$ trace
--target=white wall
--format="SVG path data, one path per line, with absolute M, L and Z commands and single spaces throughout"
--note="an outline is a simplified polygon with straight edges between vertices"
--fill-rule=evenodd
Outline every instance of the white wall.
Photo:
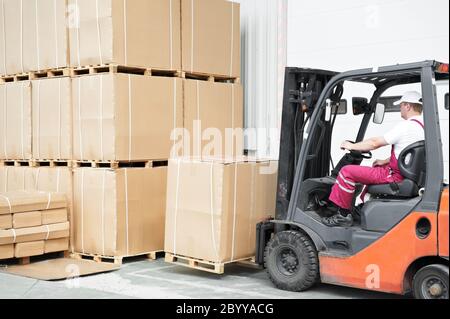
M 289 66 L 306 67 L 342 71 L 434 59 L 443 62 L 449 62 L 449 0 L 347 0 L 343 1 L 323 0 L 314 1 L 308 0 L 288 0 L 288 27 L 287 62 Z M 332 155 L 336 162 L 343 155 L 339 148 L 340 142 L 346 139 L 355 139 L 360 124 L 350 114 L 338 118 L 334 134 Z M 444 94 L 448 92 L 448 81 L 437 85 L 444 153 L 445 179 L 449 178 L 449 162 L 448 111 L 444 109 Z M 399 113 L 389 113 L 382 125 L 370 125 L 366 136 L 377 136 L 394 126 L 400 117 Z M 374 152 L 375 158 L 388 158 L 389 150 L 385 149 Z M 350 104 L 351 98 L 358 94 L 351 88 L 344 95 Z M 402 95 L 402 91 L 408 88 L 386 92 L 390 95 Z M 420 91 L 420 85 L 411 88 Z M 363 90 L 362 96 L 366 95 L 368 90 Z
M 347 0 L 343 1 L 325 0 L 288 0 L 288 66 L 304 66 L 316 68 L 333 69 L 337 71 L 419 61 L 433 59 L 445 61 L 449 61 L 449 0 Z

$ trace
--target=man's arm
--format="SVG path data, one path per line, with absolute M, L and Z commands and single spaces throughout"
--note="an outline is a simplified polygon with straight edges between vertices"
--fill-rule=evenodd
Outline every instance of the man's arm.
M 342 143 L 341 148 L 346 150 L 353 151 L 351 150 L 356 151 L 367 152 L 375 150 L 385 146 L 389 145 L 387 141 L 386 141 L 384 137 L 376 137 L 365 140 L 359 143 L 354 144 L 347 141 Z

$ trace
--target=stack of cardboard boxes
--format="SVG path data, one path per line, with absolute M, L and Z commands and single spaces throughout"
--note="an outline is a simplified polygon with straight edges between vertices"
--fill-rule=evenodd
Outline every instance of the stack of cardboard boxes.
M 57 193 L 30 192 L 9 192 L 0 194 L 0 259 L 20 258 L 41 255 L 45 253 L 68 251 L 69 245 L 69 229 L 66 194 Z
M 240 4 L 224 0 L 50 0 L 28 1 L 2 0 L 0 27 L 0 79 L 0 167 L 0 192 L 32 190 L 63 193 L 67 194 L 71 234 L 71 251 L 79 254 L 119 258 L 164 250 L 164 236 L 168 252 L 217 261 L 231 260 L 252 254 L 253 223 L 272 212 L 273 174 L 268 179 L 259 175 L 259 167 L 271 163 L 243 160 L 243 89 L 240 83 Z M 190 216 L 191 208 L 203 216 L 203 209 L 192 208 L 187 197 L 214 208 L 213 237 L 207 234 L 199 239 L 193 235 L 204 222 Z M 214 239 L 215 247 L 228 247 L 215 258 L 205 250 L 206 255 L 170 248 L 181 244 L 185 238 L 184 244 L 199 247 L 198 241 Z M 189 192 L 197 189 L 196 185 L 211 186 L 200 191 L 188 196 Z M 249 177 L 238 182 L 233 172 Z M 168 189 L 169 194 L 166 223 L 166 194 Z M 193 227 L 180 227 L 180 221 Z M 241 190 L 242 183 L 251 183 Z M 253 201 L 241 200 L 241 195 Z M 168 164 L 171 172 L 167 180 Z
M 240 5 L 229 1 L 194 0 L 182 0 L 182 28 L 183 70 L 187 76 L 184 82 L 184 121 L 186 132 L 192 143 L 182 158 L 172 159 L 169 164 L 165 243 L 166 261 L 216 273 L 223 273 L 225 264 L 248 259 L 255 255 L 256 231 L 256 223 L 273 216 L 275 203 L 277 167 L 275 162 L 248 159 L 243 156 L 243 89 L 239 83 L 240 73 Z
M 171 131 L 183 125 L 182 92 L 182 81 L 176 76 L 181 68 L 180 0 L 129 1 L 123 0 L 96 1 L 88 0 L 70 0 L 68 6 L 75 6 L 78 15 L 77 26 L 70 31 L 71 66 L 75 69 L 72 86 L 74 147 L 73 159 L 78 163 L 74 171 L 74 248 L 77 253 L 110 257 L 125 257 L 163 251 L 167 165 L 172 145 Z M 88 168 L 93 162 L 98 168 Z
M 66 213 L 70 219 L 71 213 L 72 178 L 69 163 L 72 157 L 72 126 L 71 85 L 68 66 L 69 60 L 68 37 L 66 21 L 67 0 L 18 1 L 4 0 L 1 9 L 0 33 L 3 39 L 0 46 L 0 111 L 2 120 L 0 126 L 0 147 L 2 151 L 0 155 L 0 191 L 4 192 L 32 190 L 64 193 L 68 200 Z M 53 165 L 54 161 L 58 161 L 58 165 Z

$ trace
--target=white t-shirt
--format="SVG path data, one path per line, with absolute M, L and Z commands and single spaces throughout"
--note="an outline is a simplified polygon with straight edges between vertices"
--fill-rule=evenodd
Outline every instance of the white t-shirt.
M 419 121 L 423 125 L 424 121 L 422 116 L 415 116 L 406 121 L 403 121 L 390 131 L 385 134 L 384 138 L 389 145 L 394 145 L 395 154 L 397 159 L 399 158 L 402 151 L 409 146 L 419 141 L 425 140 L 425 132 L 421 125 L 412 119 Z

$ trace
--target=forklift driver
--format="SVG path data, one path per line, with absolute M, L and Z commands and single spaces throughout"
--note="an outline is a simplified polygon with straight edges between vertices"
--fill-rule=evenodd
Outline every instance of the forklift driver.
M 395 105 L 400 105 L 401 115 L 404 120 L 393 129 L 382 137 L 375 137 L 356 144 L 347 141 L 342 143 L 341 149 L 351 151 L 369 152 L 388 145 L 392 145 L 391 158 L 384 160 L 378 160 L 374 162 L 373 167 L 366 167 L 355 165 L 349 165 L 344 167 L 340 172 L 329 199 L 333 205 L 337 205 L 337 214 L 328 218 L 323 218 L 323 222 L 326 226 L 333 227 L 351 227 L 353 224 L 353 217 L 351 213 L 353 199 L 357 184 L 372 185 L 398 183 L 402 182 L 404 178 L 401 174 L 398 167 L 398 159 L 401 153 L 405 148 L 414 143 L 425 139 L 424 124 L 422 115 L 423 109 L 421 93 L 413 92 L 406 92 L 400 101 L 396 102 Z

